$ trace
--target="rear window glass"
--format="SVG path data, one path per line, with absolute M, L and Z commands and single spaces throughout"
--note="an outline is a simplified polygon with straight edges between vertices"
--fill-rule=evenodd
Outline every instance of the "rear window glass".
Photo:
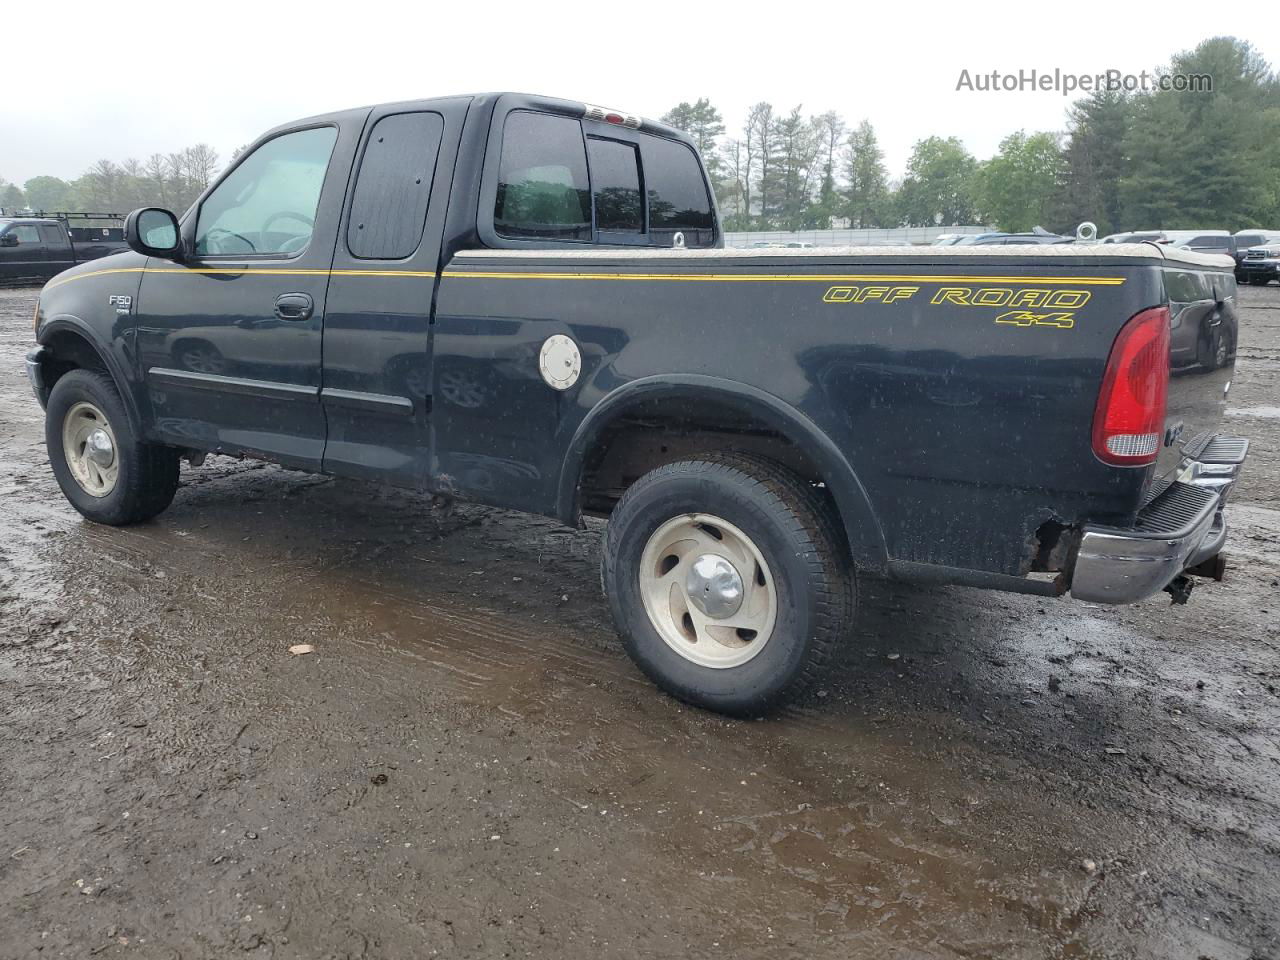
M 589 241 L 592 237 L 591 200 L 586 157 L 580 122 L 571 118 L 517 110 L 509 115 L 505 123 L 494 214 L 496 232 L 501 236 L 511 238 L 536 238 Z
M 595 205 L 596 227 L 602 231 L 641 233 L 643 229 L 643 206 L 640 188 L 639 167 L 636 149 L 632 144 L 593 138 L 587 141 Z
M 680 142 L 645 136 L 642 140 L 642 156 L 649 209 L 649 227 L 652 241 L 667 246 L 676 232 L 683 232 L 688 247 L 711 246 L 714 242 L 714 220 L 710 199 L 696 155 L 690 148 Z
M 1195 272 L 1171 270 L 1164 270 L 1164 276 L 1166 292 L 1170 301 L 1176 303 L 1189 303 L 1210 298 L 1210 292 L 1206 281 L 1203 275 Z
M 436 162 L 443 132 L 443 118 L 437 113 L 407 113 L 383 117 L 373 126 L 360 166 L 354 191 L 347 237 L 348 246 L 354 257 L 369 259 L 403 259 L 412 255 L 421 243 Z

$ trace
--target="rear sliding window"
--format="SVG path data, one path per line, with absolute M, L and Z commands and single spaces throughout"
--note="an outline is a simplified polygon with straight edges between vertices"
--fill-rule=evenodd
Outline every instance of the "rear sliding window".
M 354 257 L 366 259 L 403 259 L 412 255 L 421 243 L 435 168 L 443 133 L 443 119 L 440 114 L 425 112 L 392 115 L 381 118 L 372 129 L 359 170 L 354 190 L 347 237 L 348 248 Z
M 644 231 L 644 214 L 639 175 L 639 165 L 636 148 L 632 144 L 615 141 L 592 138 L 587 141 L 595 208 L 596 226 L 599 231 L 625 232 L 638 234 Z
M 711 201 L 696 153 L 685 144 L 637 132 L 635 142 L 599 137 L 584 138 L 580 121 L 566 117 L 514 110 L 505 122 L 494 213 L 495 232 L 502 237 L 517 239 L 533 238 L 672 246 L 675 233 L 682 233 L 687 247 L 706 247 L 715 243 L 715 224 Z

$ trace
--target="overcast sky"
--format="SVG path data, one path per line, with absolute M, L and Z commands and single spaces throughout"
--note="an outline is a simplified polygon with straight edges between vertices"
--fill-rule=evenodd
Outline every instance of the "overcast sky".
M 990 156 L 1003 136 L 1017 128 L 1062 130 L 1068 99 L 1055 92 L 981 93 L 955 90 L 961 71 L 1141 71 L 1213 34 L 1230 33 L 1252 42 L 1273 65 L 1280 60 L 1280 30 L 1265 17 L 1228 16 L 1230 5 L 1078 3 L 1068 4 L 922 2 L 873 4 L 797 2 L 555 2 L 413 3 L 371 2 L 142 3 L 124 0 L 0 4 L 0 177 L 20 183 L 40 173 L 74 179 L 98 158 L 140 158 L 206 140 L 227 160 L 232 150 L 279 122 L 347 106 L 436 95 L 508 89 L 584 100 L 656 118 L 678 101 L 706 95 L 723 111 L 730 134 L 737 133 L 748 105 L 766 98 L 784 110 L 801 103 L 807 113 L 835 109 L 852 122 L 869 118 L 878 132 L 892 176 L 899 177 L 914 140 L 933 134 L 960 136 L 978 157 Z

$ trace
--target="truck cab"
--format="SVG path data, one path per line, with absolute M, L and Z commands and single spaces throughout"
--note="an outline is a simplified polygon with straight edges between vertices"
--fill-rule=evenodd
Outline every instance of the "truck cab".
M 99 224 L 123 221 L 123 217 L 112 214 L 59 213 L 47 215 L 20 216 L 0 218 L 0 281 L 44 280 L 78 264 L 123 250 L 125 246 L 123 226 L 103 226 Z

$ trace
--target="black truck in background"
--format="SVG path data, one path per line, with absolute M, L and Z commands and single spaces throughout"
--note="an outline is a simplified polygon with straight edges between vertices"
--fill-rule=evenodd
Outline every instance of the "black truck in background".
M 46 280 L 75 265 L 128 249 L 124 238 L 123 215 L 107 213 L 41 213 L 0 217 L 0 283 L 15 283 Z
M 148 207 L 127 218 L 128 251 L 61 272 L 40 294 L 27 370 L 45 413 L 52 472 L 73 507 L 100 524 L 140 523 L 164 511 L 178 490 L 181 460 L 226 453 L 550 516 L 570 525 L 607 517 L 601 577 L 627 652 L 662 688 L 692 703 L 736 714 L 759 713 L 805 691 L 852 632 L 859 580 L 878 577 L 1128 604 L 1166 591 L 1185 602 L 1195 576 L 1222 577 L 1227 499 L 1249 444 L 1219 431 L 1240 337 L 1233 260 L 1151 243 L 726 250 L 704 168 L 687 135 L 638 117 L 577 102 L 514 94 L 488 94 L 362 107 L 287 124 L 261 137 L 182 218 Z

